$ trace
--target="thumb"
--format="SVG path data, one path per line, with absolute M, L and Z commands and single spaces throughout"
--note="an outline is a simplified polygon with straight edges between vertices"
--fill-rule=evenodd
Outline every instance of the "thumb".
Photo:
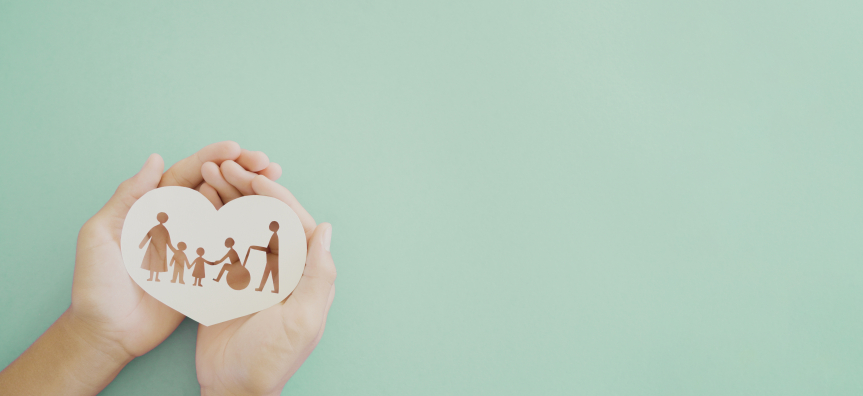
M 102 216 L 107 219 L 112 223 L 121 227 L 126 215 L 133 204 L 142 196 L 147 192 L 157 187 L 160 181 L 164 167 L 164 162 L 160 155 L 156 154 L 151 154 L 139 172 L 129 179 L 121 183 L 113 195 L 97 215 Z
M 309 241 L 307 258 L 303 274 L 297 286 L 285 303 L 283 307 L 286 318 L 292 320 L 306 336 L 316 337 L 324 321 L 329 301 L 330 294 L 336 278 L 336 271 L 332 257 L 329 251 L 332 232 L 332 226 L 328 223 L 322 223 L 315 228 Z

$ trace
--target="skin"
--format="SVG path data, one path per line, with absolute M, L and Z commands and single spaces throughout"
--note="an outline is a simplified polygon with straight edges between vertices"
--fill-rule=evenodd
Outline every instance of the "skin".
M 248 181 L 248 185 L 230 185 L 237 190 L 275 197 L 284 201 L 298 213 L 305 229 L 309 246 L 309 252 L 303 276 L 295 291 L 282 303 L 261 312 L 211 327 L 199 326 L 196 357 L 198 378 L 204 395 L 276 394 L 313 350 L 322 335 L 327 313 L 334 294 L 335 268 L 329 253 L 331 226 L 326 224 L 317 225 L 291 194 L 272 180 L 281 175 L 281 168 L 269 161 L 263 153 L 243 150 L 235 142 L 221 142 L 207 146 L 197 153 L 177 163 L 165 172 L 162 157 L 152 154 L 137 175 L 122 183 L 106 205 L 83 226 L 78 235 L 71 305 L 44 334 L 17 359 L 0 373 L 0 394 L 47 394 L 90 395 L 98 393 L 134 358 L 145 354 L 167 338 L 185 317 L 151 297 L 130 279 L 123 265 L 119 242 L 123 221 L 131 205 L 146 192 L 161 186 L 184 186 L 197 189 L 218 208 L 224 203 L 222 196 L 225 185 L 218 189 L 204 179 L 204 164 L 209 163 L 219 166 L 229 161 L 233 164 L 225 170 L 231 175 L 209 175 L 213 181 Z M 261 169 L 257 175 L 249 169 Z
M 288 190 L 262 175 L 237 179 L 246 180 L 248 191 L 254 194 L 269 196 L 282 200 L 298 214 L 307 236 L 308 254 L 303 276 L 292 294 L 283 302 L 258 313 L 208 327 L 199 324 L 196 352 L 196 367 L 202 395 L 279 395 L 289 378 L 295 373 L 317 345 L 323 334 L 327 315 L 335 294 L 336 270 L 329 250 L 332 230 L 331 225 L 326 223 L 316 225 L 313 219 Z

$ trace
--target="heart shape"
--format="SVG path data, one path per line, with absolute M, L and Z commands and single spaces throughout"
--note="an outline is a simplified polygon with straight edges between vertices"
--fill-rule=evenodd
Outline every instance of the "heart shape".
M 231 201 L 218 210 L 199 192 L 185 187 L 161 187 L 146 193 L 132 205 L 124 221 L 121 236 L 121 249 L 124 263 L 130 276 L 144 291 L 165 304 L 204 325 L 208 326 L 257 312 L 281 302 L 293 291 L 302 275 L 306 256 L 306 239 L 300 220 L 287 204 L 274 198 L 262 196 L 246 196 Z

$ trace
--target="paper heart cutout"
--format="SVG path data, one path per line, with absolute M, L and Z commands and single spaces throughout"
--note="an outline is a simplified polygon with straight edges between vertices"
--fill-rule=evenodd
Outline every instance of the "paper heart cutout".
M 132 279 L 145 291 L 163 303 L 204 325 L 208 326 L 257 312 L 279 303 L 293 291 L 302 275 L 306 256 L 306 238 L 299 218 L 286 204 L 274 198 L 262 196 L 246 196 L 231 201 L 218 210 L 199 192 L 185 187 L 165 187 L 152 190 L 133 203 L 124 221 L 121 237 L 121 249 L 125 266 Z M 181 273 L 171 259 L 176 257 L 184 266 Z M 203 260 L 214 262 L 224 257 L 224 261 L 213 266 Z M 227 248 L 226 238 L 233 239 L 233 246 Z M 224 273 L 218 282 L 214 280 L 225 267 Z M 185 250 L 172 251 L 180 248 L 180 241 L 186 245 Z M 278 279 L 278 292 L 274 294 L 275 284 L 274 279 Z M 205 249 L 201 257 L 196 250 L 200 248 Z M 263 277 L 263 290 L 257 290 Z M 278 223 L 275 232 L 272 223 Z

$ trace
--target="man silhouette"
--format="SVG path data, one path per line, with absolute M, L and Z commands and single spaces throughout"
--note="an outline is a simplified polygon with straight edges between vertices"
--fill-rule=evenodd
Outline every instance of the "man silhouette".
M 270 277 L 271 274 L 274 288 L 273 293 L 278 293 L 279 287 L 278 262 L 279 244 L 277 232 L 279 225 L 277 221 L 272 221 L 269 226 L 269 230 L 274 232 L 267 247 L 255 246 L 250 246 L 250 249 L 265 251 L 267 254 L 267 258 L 266 267 L 259 288 L 254 289 L 257 291 L 262 291 L 269 275 Z

